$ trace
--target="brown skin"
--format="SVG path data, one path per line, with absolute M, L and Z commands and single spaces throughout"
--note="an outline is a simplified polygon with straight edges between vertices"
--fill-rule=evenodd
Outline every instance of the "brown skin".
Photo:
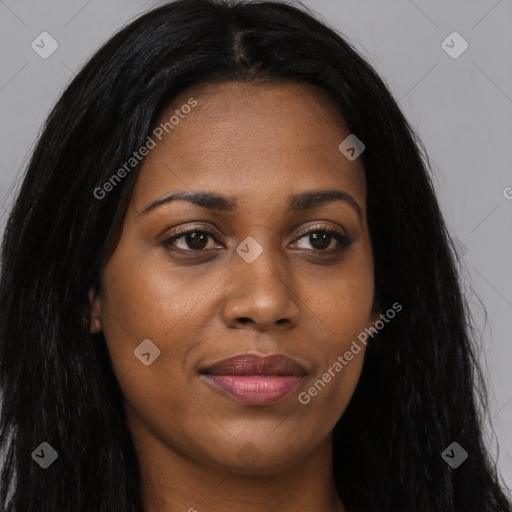
M 91 295 L 91 333 L 103 330 L 117 377 L 126 400 L 126 415 L 141 467 L 145 512 L 206 511 L 285 512 L 298 510 L 344 512 L 333 485 L 331 430 L 348 405 L 361 373 L 364 349 L 305 406 L 298 401 L 298 394 L 308 389 L 344 354 L 358 334 L 377 320 L 379 313 L 374 306 L 374 272 L 366 214 L 364 170 L 359 159 L 350 162 L 337 148 L 349 133 L 333 112 L 333 108 L 313 86 L 294 84 L 229 84 L 196 86 L 181 94 L 161 117 L 165 121 L 192 96 L 199 104 L 146 156 L 129 206 L 119 244 L 105 266 L 99 295 Z M 295 358 L 309 373 L 292 394 L 273 405 L 251 406 L 233 400 L 206 382 L 197 372 L 206 365 L 246 352 L 263 354 L 278 353 Z M 237 198 L 237 211 L 214 211 L 179 200 L 140 215 L 147 205 L 174 190 L 215 192 Z M 287 196 L 309 190 L 339 189 L 351 195 L 363 211 L 363 220 L 347 202 L 335 201 L 304 211 L 287 211 Z M 339 244 L 332 236 L 323 244 L 304 232 L 321 232 L 318 226 L 348 233 L 354 242 L 347 248 L 336 251 Z M 163 242 L 176 233 L 177 226 L 198 230 L 207 229 L 215 234 L 199 244 L 184 236 L 166 248 Z M 150 339 L 161 351 L 160 357 L 146 367 L 132 353 L 143 339 Z M 234 250 L 249 235 L 263 247 L 262 255 L 249 264 Z M 241 455 L 247 450 L 252 454 L 249 461 Z

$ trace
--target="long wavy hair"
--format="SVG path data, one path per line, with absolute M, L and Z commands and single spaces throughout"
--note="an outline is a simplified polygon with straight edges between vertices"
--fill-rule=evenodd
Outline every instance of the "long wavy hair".
M 93 336 L 82 322 L 88 310 L 88 289 L 100 287 L 100 271 L 115 247 L 140 165 L 100 200 L 94 194 L 146 141 L 163 110 L 177 94 L 196 84 L 262 80 L 314 84 L 324 91 L 349 130 L 367 146 L 360 158 L 366 172 L 368 220 L 374 256 L 376 298 L 383 312 L 397 301 L 404 310 L 370 341 L 358 387 L 333 432 L 334 479 L 340 497 L 349 511 L 503 512 L 511 510 L 504 486 L 481 436 L 487 416 L 486 390 L 477 359 L 477 341 L 460 285 L 459 267 L 433 189 L 428 158 L 421 143 L 382 80 L 348 42 L 300 4 L 265 1 L 179 0 L 149 11 L 117 33 L 99 49 L 68 86 L 50 114 L 30 160 L 7 223 L 3 239 L 0 285 L 0 391 L 2 399 L 0 422 L 0 508 L 4 512 L 141 512 L 139 465 L 124 415 L 122 393 L 115 378 L 102 332 Z M 30 455 L 44 441 L 58 451 L 58 461 L 43 471 Z M 456 470 L 449 466 L 440 454 L 455 440 L 469 455 Z

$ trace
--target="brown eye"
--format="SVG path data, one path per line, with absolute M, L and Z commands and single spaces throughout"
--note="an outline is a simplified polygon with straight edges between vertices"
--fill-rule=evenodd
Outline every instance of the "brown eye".
M 316 232 L 309 235 L 309 240 L 313 248 L 323 250 L 328 248 L 334 235 L 324 232 Z
M 322 227 L 308 232 L 301 236 L 295 243 L 300 246 L 297 248 L 328 253 L 331 252 L 346 248 L 352 243 L 352 239 L 336 230 Z M 309 243 L 310 247 L 307 246 Z
M 189 251 L 200 251 L 207 248 L 209 238 L 213 239 L 213 235 L 207 231 L 191 230 L 190 231 L 184 232 L 174 236 L 164 241 L 164 245 L 168 247 L 177 248 L 178 250 Z

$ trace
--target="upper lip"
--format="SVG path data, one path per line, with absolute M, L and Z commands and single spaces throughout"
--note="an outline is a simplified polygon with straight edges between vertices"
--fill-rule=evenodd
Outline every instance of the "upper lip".
M 281 354 L 273 354 L 264 356 L 256 354 L 241 354 L 220 361 L 204 369 L 200 373 L 214 374 L 219 375 L 291 375 L 304 376 L 307 372 L 301 365 L 291 358 Z

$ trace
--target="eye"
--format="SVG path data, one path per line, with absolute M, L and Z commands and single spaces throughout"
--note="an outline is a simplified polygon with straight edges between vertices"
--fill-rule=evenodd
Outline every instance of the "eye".
M 298 244 L 299 248 L 309 250 L 316 252 L 323 252 L 328 253 L 333 252 L 347 248 L 352 243 L 352 239 L 345 234 L 335 229 L 323 226 L 322 227 L 314 228 L 305 233 L 293 243 Z
M 215 247 L 208 247 L 209 238 L 215 240 L 213 233 L 205 230 L 192 229 L 187 231 L 184 231 L 167 239 L 163 243 L 163 245 L 171 249 L 175 249 L 185 251 L 201 251 L 205 249 L 215 249 Z
M 318 253 L 331 253 L 345 249 L 354 241 L 349 236 L 333 228 L 323 226 L 315 227 L 304 233 L 293 244 L 297 247 L 291 247 Z M 162 245 L 171 250 L 189 252 L 209 250 L 220 248 L 209 241 L 211 240 L 216 241 L 215 234 L 207 230 L 195 228 L 184 230 L 163 241 Z

